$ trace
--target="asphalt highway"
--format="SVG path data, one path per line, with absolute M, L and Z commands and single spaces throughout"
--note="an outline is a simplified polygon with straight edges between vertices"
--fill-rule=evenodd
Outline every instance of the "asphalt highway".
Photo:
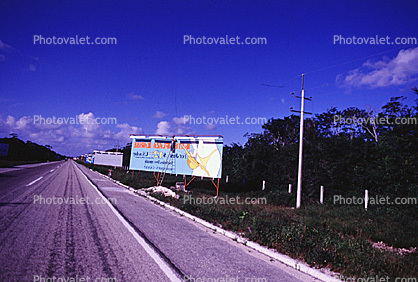
M 315 281 L 315 279 L 247 248 L 171 211 L 165 209 L 72 161 L 27 166 L 13 170 L 0 170 L 0 281 L 198 281 Z
M 172 281 L 156 262 L 138 242 L 119 219 L 105 203 L 72 162 L 62 162 L 13 171 L 0 174 L 0 272 L 0 281 L 54 281 L 45 279 L 55 277 L 55 281 L 67 281 L 71 278 L 76 278 L 80 281 Z

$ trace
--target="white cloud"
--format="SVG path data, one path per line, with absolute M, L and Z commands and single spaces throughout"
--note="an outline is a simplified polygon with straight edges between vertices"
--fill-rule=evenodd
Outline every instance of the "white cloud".
M 13 47 L 7 44 L 0 40 L 0 50 L 9 51 L 14 49 Z
M 164 135 L 185 135 L 192 134 L 191 128 L 185 125 L 184 121 L 185 121 L 184 117 L 173 117 L 172 122 L 166 121 L 162 121 L 157 124 L 157 129 L 155 133 L 157 134 Z
M 212 130 L 216 129 L 216 124 L 212 123 L 209 123 L 205 125 L 205 128 L 209 130 Z
M 71 122 L 63 123 L 48 124 L 39 122 L 39 118 L 35 123 L 35 117 L 27 116 L 16 118 L 10 115 L 4 119 L 0 116 L 0 135 L 7 136 L 11 133 L 16 133 L 21 140 L 29 140 L 36 143 L 46 145 L 51 145 L 55 151 L 62 154 L 75 155 L 86 153 L 95 150 L 103 150 L 112 148 L 119 144 L 123 146 L 130 141 L 129 134 L 138 134 L 142 133 L 142 128 L 130 125 L 126 123 L 116 125 L 114 129 L 108 129 L 105 125 L 94 123 L 96 118 L 92 112 L 78 114 L 79 124 L 71 124 Z M 66 117 L 70 119 L 75 117 Z
M 29 128 L 31 126 L 32 122 L 32 118 L 28 116 L 25 116 L 16 121 L 15 126 L 16 129 L 21 130 L 25 130 Z
M 157 126 L 156 134 L 165 135 L 173 135 L 173 133 L 171 129 L 171 124 L 167 121 L 162 121 L 158 123 Z
M 156 111 L 156 112 L 153 117 L 154 118 L 160 119 L 165 117 L 166 115 L 167 117 L 167 114 L 161 111 Z
M 3 51 L 10 52 L 14 50 L 16 49 L 11 46 L 7 44 L 0 40 L 0 50 Z M 6 56 L 4 54 L 0 54 L 0 61 L 4 61 L 6 60 Z
M 186 118 L 184 116 L 182 117 L 174 117 L 172 120 L 175 125 L 175 133 L 178 134 L 188 135 L 193 133 L 190 127 L 186 126 L 187 122 Z
M 180 125 L 183 124 L 183 125 L 187 123 L 186 119 L 184 118 L 186 117 L 175 117 L 174 116 L 173 121 L 176 125 Z
M 6 121 L 4 121 L 5 125 L 12 127 L 15 125 L 15 118 L 13 116 L 9 115 L 8 115 L 6 119 Z
M 78 119 L 80 120 L 82 131 L 82 136 L 89 137 L 93 137 L 98 130 L 100 126 L 99 124 L 95 122 L 95 117 L 93 113 L 91 112 L 87 114 L 82 113 L 78 115 Z
M 130 99 L 135 100 L 144 100 L 144 97 L 141 95 L 139 95 L 134 93 L 130 93 L 127 95 Z
M 418 79 L 418 47 L 413 49 L 400 50 L 396 57 L 391 60 L 387 58 L 376 62 L 367 61 L 359 68 L 352 70 L 346 75 L 338 75 L 336 81 L 342 85 L 347 86 L 352 86 L 356 87 L 367 86 L 372 88 L 392 86 L 393 85 L 402 85 Z
M 142 128 L 132 126 L 126 123 L 122 124 L 117 124 L 117 128 L 121 129 L 120 130 L 118 133 L 114 134 L 114 138 L 118 140 L 122 140 L 131 134 L 138 134 L 142 133 Z

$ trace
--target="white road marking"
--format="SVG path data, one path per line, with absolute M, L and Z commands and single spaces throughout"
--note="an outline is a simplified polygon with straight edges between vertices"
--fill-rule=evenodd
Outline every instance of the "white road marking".
M 33 181 L 26 185 L 26 186 L 30 186 L 43 178 L 43 176 L 42 176 L 37 179 Z
M 159 255 L 154 249 L 150 247 L 146 241 L 141 237 L 139 235 L 134 229 L 120 214 L 113 206 L 108 200 L 98 189 L 87 177 L 81 170 L 76 164 L 77 168 L 89 183 L 103 199 L 112 211 L 121 222 L 128 230 L 136 240 L 144 249 L 157 264 L 170 280 L 171 281 L 182 282 L 170 267 Z

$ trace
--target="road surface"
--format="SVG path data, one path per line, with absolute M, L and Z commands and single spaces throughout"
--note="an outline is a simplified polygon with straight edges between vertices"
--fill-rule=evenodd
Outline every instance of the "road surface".
M 72 161 L 66 161 L 25 167 L 17 170 L 0 171 L 0 281 L 228 281 L 315 281 L 315 279 L 262 255 L 205 228 L 196 223 L 165 209 Z

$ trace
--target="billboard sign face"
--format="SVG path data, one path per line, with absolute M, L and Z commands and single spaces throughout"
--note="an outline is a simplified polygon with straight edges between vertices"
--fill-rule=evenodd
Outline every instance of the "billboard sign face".
M 173 137 L 162 137 L 132 136 L 132 146 L 130 162 L 130 170 L 136 170 L 158 172 L 162 172 L 166 167 L 166 173 L 216 178 L 221 178 L 222 164 L 223 138 L 218 136 L 210 137 L 203 137 L 175 136 L 173 141 Z
M 94 151 L 94 164 L 99 165 L 111 166 L 118 167 L 122 167 L 123 155 L 123 153 L 117 152 L 110 152 Z
M 0 156 L 7 156 L 8 154 L 8 152 L 9 144 L 0 143 Z
M 85 155 L 85 163 L 88 163 L 93 164 L 94 162 L 94 155 L 90 154 L 86 154 L 88 155 Z

